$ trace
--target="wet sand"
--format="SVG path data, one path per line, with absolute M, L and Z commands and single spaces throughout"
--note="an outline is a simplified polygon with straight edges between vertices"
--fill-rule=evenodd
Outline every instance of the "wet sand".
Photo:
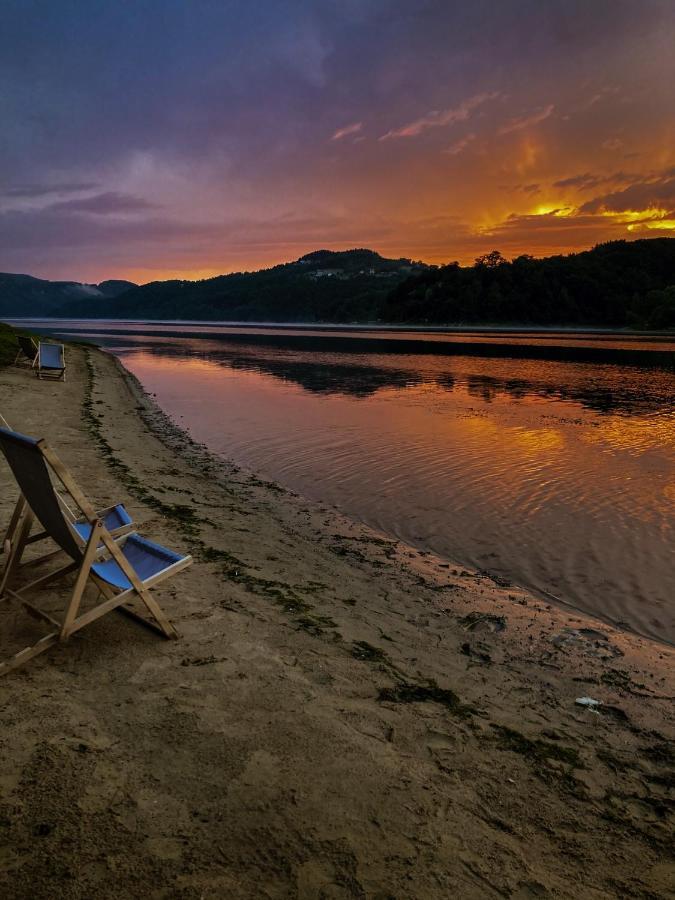
M 123 500 L 146 536 L 195 555 L 195 564 L 155 593 L 182 636 L 168 643 L 114 612 L 0 682 L 0 893 L 8 898 L 308 898 L 674 897 L 673 815 L 674 655 L 672 649 L 544 603 L 529 594 L 388 539 L 210 455 L 172 426 L 112 357 L 69 347 L 67 384 L 38 382 L 29 370 L 0 369 L 0 411 L 20 431 L 47 438 L 97 505 Z M 42 627 L 3 602 L 0 650 L 5 656 L 41 636 Z M 7 519 L 17 494 L 5 464 L 0 465 L 0 522 Z M 597 713 L 574 704 L 583 695 L 603 701 Z M 41 599 L 54 610 L 65 594 L 52 587 Z

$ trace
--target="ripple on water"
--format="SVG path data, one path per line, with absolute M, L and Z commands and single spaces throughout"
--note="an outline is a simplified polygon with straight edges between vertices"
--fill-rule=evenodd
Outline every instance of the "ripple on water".
M 388 352 L 327 351 L 318 336 L 315 346 L 260 345 L 253 337 L 228 343 L 228 336 L 168 336 L 156 325 L 154 337 L 128 333 L 111 339 L 127 366 L 168 412 L 211 448 L 302 493 L 331 504 L 389 534 L 465 564 L 487 568 L 515 582 L 549 592 L 585 610 L 658 638 L 675 640 L 675 425 L 673 372 L 613 365 L 434 354 L 417 355 Z

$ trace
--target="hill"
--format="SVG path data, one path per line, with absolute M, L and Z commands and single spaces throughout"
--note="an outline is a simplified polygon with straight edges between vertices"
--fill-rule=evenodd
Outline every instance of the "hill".
M 44 281 L 23 275 L 0 275 L 0 316 L 44 316 L 290 322 L 498 325 L 629 327 L 659 329 L 675 327 L 675 238 L 607 242 L 584 252 L 538 259 L 525 255 L 508 262 L 497 250 L 477 259 L 473 267 L 452 263 L 438 267 L 405 259 L 388 259 L 369 249 L 341 251 L 317 250 L 295 261 L 259 271 L 228 274 L 199 281 L 171 280 L 137 286 L 125 281 L 105 281 L 98 285 Z
M 126 281 L 106 281 L 98 285 L 64 281 L 49 281 L 21 274 L 0 273 L 0 317 L 31 317 L 63 315 L 63 311 L 69 302 L 82 301 L 90 308 L 95 306 L 98 300 L 105 298 L 112 298 L 136 285 Z
M 112 279 L 101 282 L 96 286 L 102 295 L 109 298 L 113 298 L 126 291 L 137 286 L 135 283 L 129 281 Z
M 426 265 L 405 259 L 387 259 L 372 250 L 357 249 L 337 252 L 320 249 L 295 261 L 255 272 L 234 273 L 194 282 L 181 280 L 154 282 L 127 291 L 110 301 L 97 303 L 93 310 L 88 299 L 77 300 L 63 306 L 59 315 L 131 318 L 309 322 L 319 321 L 342 322 L 377 319 L 379 309 L 392 287 L 414 274 L 428 270 Z
M 648 328 L 659 329 L 675 327 L 675 238 L 655 238 L 642 240 L 609 242 L 576 254 L 538 259 L 522 255 L 509 263 L 496 251 L 479 258 L 473 267 L 462 267 L 455 263 L 416 274 L 393 289 L 380 309 L 380 319 L 392 323 L 561 325 Z

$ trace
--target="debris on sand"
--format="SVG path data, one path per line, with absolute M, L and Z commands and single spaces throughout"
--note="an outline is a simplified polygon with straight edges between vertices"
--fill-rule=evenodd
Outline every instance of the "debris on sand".
M 590 697 L 585 696 L 576 698 L 575 704 L 589 709 L 597 712 L 597 707 L 602 706 L 602 701 L 597 700 Z
M 567 651 L 573 649 L 578 649 L 590 656 L 600 659 L 613 659 L 623 655 L 622 651 L 610 642 L 606 634 L 598 630 L 590 628 L 573 628 L 567 627 L 551 639 L 553 644 L 559 649 Z
M 504 631 L 506 628 L 506 617 L 487 613 L 472 612 L 459 620 L 460 625 L 467 630 L 497 633 Z

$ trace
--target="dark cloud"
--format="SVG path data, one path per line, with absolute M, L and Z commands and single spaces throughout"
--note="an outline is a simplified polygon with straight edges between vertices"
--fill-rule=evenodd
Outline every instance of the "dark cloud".
M 619 171 L 606 175 L 586 173 L 576 175 L 557 180 L 553 183 L 553 187 L 562 188 L 575 188 L 579 190 L 589 190 L 594 189 L 602 185 L 613 184 L 631 183 L 642 179 L 639 175 Z
M 584 190 L 594 188 L 605 181 L 604 177 L 587 173 L 576 175 L 561 179 L 553 182 L 553 187 L 562 188 L 566 188 L 570 187 Z
M 51 204 L 47 207 L 48 211 L 57 212 L 89 213 L 99 215 L 105 215 L 143 212 L 155 208 L 157 205 L 139 197 L 111 191 L 88 197 L 59 201 Z
M 585 213 L 614 212 L 618 213 L 630 210 L 639 211 L 649 209 L 660 209 L 671 210 L 675 209 L 675 177 L 668 175 L 667 176 L 649 181 L 642 181 L 632 184 L 624 189 L 599 196 L 587 202 L 580 207 L 580 212 Z
M 107 243 L 126 244 L 141 241 L 147 244 L 170 241 L 174 239 L 193 241 L 221 234 L 219 227 L 212 224 L 190 224 L 157 217 L 125 220 L 112 220 L 105 217 L 91 217 L 71 214 L 71 210 L 57 210 L 53 208 L 46 211 L 8 211 L 0 214 L 0 244 L 5 252 L 17 248 L 57 248 L 61 251 L 68 247 L 78 250 L 84 247 L 103 246 Z
M 83 192 L 97 188 L 98 184 L 94 182 L 71 182 L 73 183 L 51 184 L 32 184 L 16 185 L 0 191 L 4 196 L 18 198 L 36 198 L 63 194 Z

